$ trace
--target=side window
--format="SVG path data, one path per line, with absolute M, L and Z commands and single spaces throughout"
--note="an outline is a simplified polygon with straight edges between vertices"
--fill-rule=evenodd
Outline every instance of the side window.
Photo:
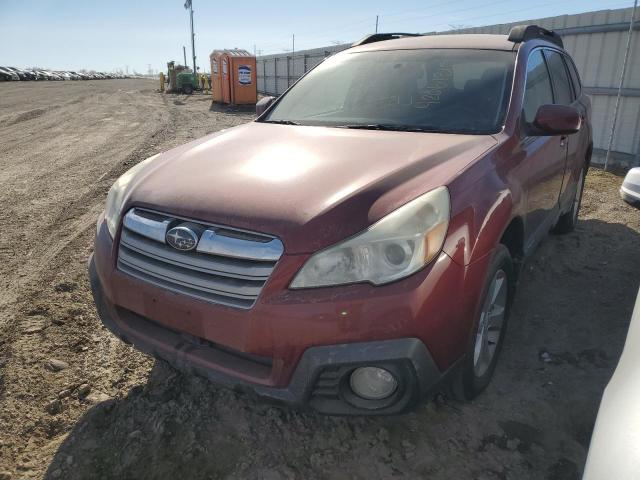
M 524 98 L 523 113 L 525 122 L 532 123 L 539 107 L 543 105 L 553 103 L 553 96 L 551 84 L 545 61 L 541 50 L 536 50 L 530 55 L 527 66 L 527 74 Z
M 574 63 L 571 59 L 565 56 L 565 63 L 567 64 L 574 88 L 576 98 L 580 97 L 581 93 L 581 81 Z
M 573 95 L 571 83 L 561 54 L 555 51 L 549 50 L 545 50 L 545 54 L 553 82 L 555 95 L 555 103 L 562 105 L 570 105 L 573 100 Z

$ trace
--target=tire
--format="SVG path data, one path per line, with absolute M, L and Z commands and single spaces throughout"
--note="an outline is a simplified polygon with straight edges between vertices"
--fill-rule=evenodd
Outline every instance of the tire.
M 580 174 L 577 188 L 570 211 L 561 215 L 553 229 L 553 233 L 558 234 L 564 234 L 572 232 L 576 227 L 578 222 L 578 218 L 584 187 L 584 183 L 587 171 L 587 168 L 583 168 Z
M 193 92 L 193 88 L 191 84 L 185 84 L 182 89 L 184 93 L 184 94 L 191 95 Z
M 515 290 L 515 272 L 511 256 L 506 246 L 499 244 L 495 251 L 488 269 L 480 304 L 480 310 L 475 320 L 465 355 L 461 364 L 451 380 L 449 392 L 453 398 L 462 401 L 469 401 L 479 395 L 489 384 L 493 375 L 505 336 L 508 319 Z M 502 309 L 501 317 L 497 316 L 497 311 Z M 499 324 L 499 329 L 494 328 Z M 492 297 L 495 301 L 491 302 Z

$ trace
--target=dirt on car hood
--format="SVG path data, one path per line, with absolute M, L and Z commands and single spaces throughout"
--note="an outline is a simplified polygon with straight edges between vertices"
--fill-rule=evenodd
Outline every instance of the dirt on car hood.
M 446 184 L 472 161 L 496 143 L 493 136 L 359 130 L 306 126 L 292 126 L 252 122 L 235 128 L 213 134 L 164 153 L 146 167 L 131 186 L 126 208 L 136 205 L 203 221 L 276 235 L 282 239 L 287 253 L 306 253 L 315 251 L 359 232 L 399 206 L 425 192 Z

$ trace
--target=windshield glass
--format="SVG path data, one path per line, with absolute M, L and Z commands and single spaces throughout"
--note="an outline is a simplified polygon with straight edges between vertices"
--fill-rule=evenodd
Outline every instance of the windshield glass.
M 281 99 L 263 121 L 279 123 L 357 128 L 485 134 L 497 132 L 501 129 L 509 96 L 515 53 L 510 51 L 455 49 L 422 49 L 410 50 L 377 51 L 339 54 L 326 60 L 300 81 Z

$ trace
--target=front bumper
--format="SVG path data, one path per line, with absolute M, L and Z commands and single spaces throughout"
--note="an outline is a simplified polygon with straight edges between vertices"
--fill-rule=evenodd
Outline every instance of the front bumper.
M 92 254 L 88 264 L 92 291 L 99 315 L 104 325 L 125 342 L 148 354 L 166 361 L 180 370 L 199 374 L 218 384 L 272 401 L 298 407 L 309 406 L 320 412 L 330 414 L 390 414 L 405 411 L 424 399 L 437 388 L 443 377 L 422 340 L 411 338 L 310 347 L 304 351 L 287 386 L 275 387 L 247 381 L 229 372 L 239 368 L 255 378 L 268 377 L 271 366 L 265 359 L 235 351 L 203 339 L 173 330 L 113 304 L 105 297 Z M 400 384 L 392 397 L 379 401 L 368 401 L 355 396 L 348 387 L 349 374 L 356 368 L 363 365 L 382 367 L 392 372 Z

